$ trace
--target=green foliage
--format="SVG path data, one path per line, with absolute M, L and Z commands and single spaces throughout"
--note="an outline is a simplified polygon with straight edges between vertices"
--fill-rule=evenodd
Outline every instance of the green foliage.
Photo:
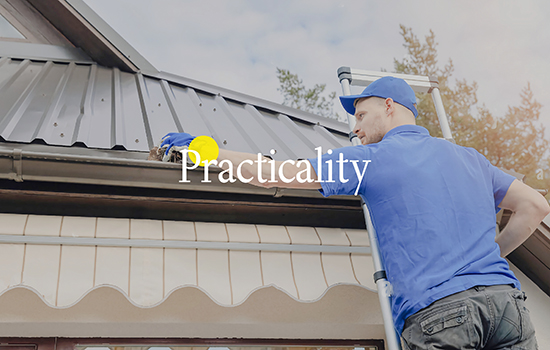
M 447 114 L 452 117 L 449 121 L 455 140 L 458 144 L 470 146 L 469 133 L 474 119 L 470 112 L 471 106 L 477 104 L 477 83 L 470 84 L 465 80 L 458 81 L 454 88 L 450 86 L 449 81 L 454 71 L 454 67 L 451 59 L 442 69 L 438 64 L 437 42 L 435 40 L 435 35 L 432 30 L 426 38 L 426 42 L 422 44 L 411 28 L 401 25 L 401 34 L 404 40 L 404 46 L 407 50 L 407 54 L 402 61 L 394 60 L 394 66 L 397 73 L 411 74 L 428 76 L 437 78 L 444 107 Z M 419 115 L 417 119 L 417 124 L 426 127 L 432 136 L 442 137 L 438 119 L 433 101 L 429 94 L 417 94 Z
M 480 117 L 476 122 L 478 127 L 474 130 L 476 142 L 476 148 L 490 160 L 493 165 L 507 169 L 512 169 L 532 179 L 548 148 L 548 141 L 544 138 L 545 134 L 544 127 L 538 124 L 541 105 L 535 100 L 529 84 L 521 91 L 521 106 L 508 107 L 506 115 L 502 118 L 496 119 L 486 110 L 482 110 Z
M 526 175 L 526 182 L 533 186 L 549 188 L 550 181 L 536 181 L 536 170 L 541 167 L 547 168 L 550 175 L 550 159 L 543 159 L 550 145 L 545 138 L 545 128 L 539 123 L 541 105 L 535 99 L 529 84 L 521 91 L 521 106 L 511 106 L 502 118 L 497 118 L 484 106 L 478 106 L 476 82 L 469 83 L 465 80 L 456 80 L 452 86 L 450 80 L 454 71 L 451 59 L 442 69 L 438 64 L 436 35 L 431 31 L 422 44 L 411 29 L 401 25 L 401 34 L 408 54 L 400 61 L 394 60 L 395 72 L 433 76 L 438 79 L 441 96 L 450 124 L 454 139 L 458 144 L 476 149 L 485 156 L 496 166 Z M 441 137 L 439 123 L 431 97 L 427 94 L 417 94 L 419 116 L 416 123 L 427 128 L 432 136 Z
M 307 89 L 304 85 L 302 80 L 295 74 L 293 74 L 288 70 L 277 68 L 277 77 L 281 86 L 277 90 L 281 92 L 284 98 L 283 104 L 288 106 L 325 117 L 336 119 L 338 119 L 337 115 L 333 110 L 334 100 L 336 97 L 336 92 L 331 92 L 328 97 L 322 96 L 326 87 L 326 84 L 316 84 L 312 89 Z

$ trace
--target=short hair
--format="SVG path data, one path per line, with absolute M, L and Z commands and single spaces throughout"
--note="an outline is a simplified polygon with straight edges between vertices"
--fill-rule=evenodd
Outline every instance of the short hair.
M 364 97 L 356 99 L 354 102 L 353 106 L 356 107 L 356 105 L 360 102 L 364 100 L 373 98 L 378 101 L 379 104 L 381 105 L 385 105 L 385 102 L 386 98 L 382 98 L 375 96 L 367 96 L 369 97 Z

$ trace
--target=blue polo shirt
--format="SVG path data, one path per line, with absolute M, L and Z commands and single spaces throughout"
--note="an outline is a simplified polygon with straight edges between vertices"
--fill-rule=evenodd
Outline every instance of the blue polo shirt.
M 474 149 L 458 146 L 448 141 L 431 137 L 425 128 L 414 125 L 403 125 L 390 130 L 380 142 L 370 145 L 341 148 L 323 156 L 319 166 L 318 159 L 308 159 L 318 175 L 322 175 L 321 192 L 324 196 L 337 195 L 353 195 L 357 191 L 367 203 L 378 237 L 381 256 L 384 262 L 388 278 L 393 287 L 392 310 L 396 330 L 400 335 L 406 319 L 435 301 L 452 294 L 480 285 L 512 284 L 519 289 L 519 283 L 500 254 L 499 246 L 495 242 L 496 212 L 514 178 L 495 167 Z M 360 182 L 362 171 L 365 175 Z

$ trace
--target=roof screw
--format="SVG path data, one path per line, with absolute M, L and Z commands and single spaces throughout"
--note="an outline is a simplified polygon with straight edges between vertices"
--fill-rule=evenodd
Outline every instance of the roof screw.
M 61 132 L 60 137 L 64 137 L 64 133 L 62 133 Z
M 223 143 L 225 145 L 227 145 L 227 140 L 224 140 Z
M 139 143 L 139 139 L 135 139 L 135 143 Z
M 199 106 L 202 106 L 202 103 L 199 103 Z
M 159 103 L 158 105 L 160 108 L 161 104 L 161 103 Z
M 59 126 L 58 125 L 56 122 L 52 125 L 55 127 Z
M 104 98 L 102 98 L 101 101 L 104 102 Z
M 213 108 L 214 113 L 216 110 L 216 108 Z

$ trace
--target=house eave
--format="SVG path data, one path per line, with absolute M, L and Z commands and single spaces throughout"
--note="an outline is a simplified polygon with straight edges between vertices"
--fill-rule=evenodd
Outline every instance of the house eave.
M 550 228 L 546 223 L 542 222 L 535 231 L 524 243 L 508 256 L 509 260 L 515 265 L 541 289 L 545 293 L 550 297 Z
M 364 228 L 364 221 L 358 198 L 340 196 L 326 200 L 317 190 L 283 190 L 276 188 L 262 188 L 238 182 L 232 183 L 221 183 L 218 178 L 218 171 L 212 170 L 209 177 L 212 182 L 204 182 L 204 171 L 187 171 L 188 183 L 182 183 L 182 165 L 144 160 L 145 155 L 140 152 L 112 151 L 9 143 L 0 145 L 0 212 L 29 213 L 48 215 L 100 216 L 179 220 L 195 220 L 221 222 L 276 224 L 334 227 Z
M 156 73 L 156 68 L 150 63 L 90 8 L 82 0 L 28 0 L 32 5 L 70 41 L 89 55 L 97 63 L 107 67 L 118 68 L 123 71 L 134 73 L 138 71 Z
M 208 181 L 205 181 L 205 172 L 202 168 L 187 171 L 187 182 L 181 182 L 183 168 L 181 164 L 169 163 L 146 160 L 146 155 L 142 152 L 134 152 L 110 150 L 101 150 L 47 146 L 30 144 L 2 143 L 0 147 L 0 178 L 18 181 L 44 181 L 138 187 L 177 190 L 189 190 L 224 193 L 269 195 L 274 197 L 287 196 L 313 198 L 323 198 L 319 191 L 290 189 L 283 191 L 276 188 L 262 188 L 238 182 L 228 184 L 220 182 L 218 176 L 220 169 L 210 168 L 208 174 Z

